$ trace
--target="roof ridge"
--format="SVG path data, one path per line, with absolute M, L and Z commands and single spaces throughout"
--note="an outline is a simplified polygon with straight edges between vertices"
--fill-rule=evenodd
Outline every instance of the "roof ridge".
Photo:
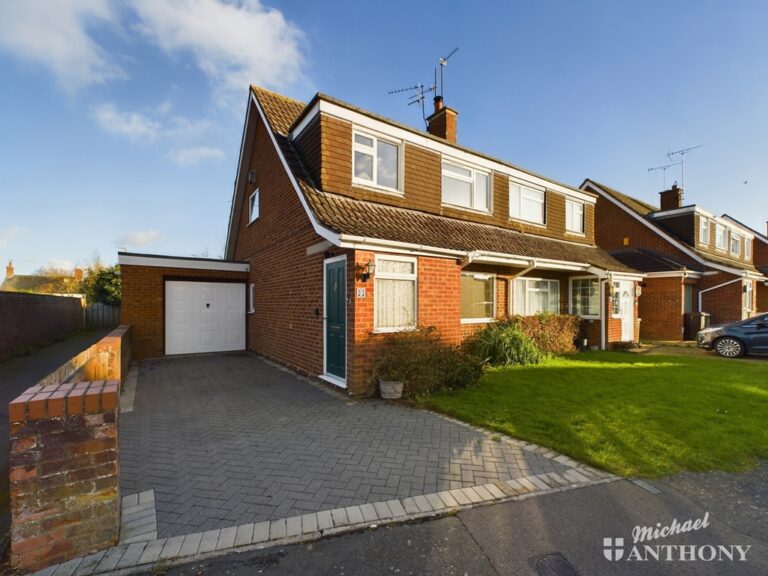
M 302 101 L 285 95 L 275 91 L 255 84 L 251 84 L 250 89 L 255 92 L 266 92 L 281 99 L 285 100 L 294 104 L 305 106 L 307 103 Z

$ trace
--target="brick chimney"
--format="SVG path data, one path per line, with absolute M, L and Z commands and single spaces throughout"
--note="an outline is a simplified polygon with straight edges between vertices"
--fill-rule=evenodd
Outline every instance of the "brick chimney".
M 9 261 L 7 266 L 6 267 L 6 279 L 10 279 L 14 277 L 14 272 L 13 261 Z
M 660 192 L 660 207 L 661 211 L 672 210 L 683 207 L 683 189 L 678 187 L 677 184 L 673 184 L 671 189 Z
M 457 122 L 458 112 L 444 105 L 442 96 L 435 96 L 434 101 L 434 113 L 427 118 L 428 127 L 427 130 L 432 135 L 437 136 L 453 143 L 457 142 Z
M 75 267 L 73 274 L 75 280 L 80 281 L 83 279 L 84 274 L 83 269 L 79 267 Z

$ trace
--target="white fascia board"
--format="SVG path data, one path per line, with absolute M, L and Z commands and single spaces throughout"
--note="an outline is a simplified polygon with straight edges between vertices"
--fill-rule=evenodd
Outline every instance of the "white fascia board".
M 647 276 L 645 273 L 639 273 L 613 272 L 610 277 L 615 281 L 619 281 L 623 280 L 630 281 L 640 281 Z
M 649 214 L 650 217 L 656 219 L 662 219 L 666 217 L 670 217 L 689 213 L 696 212 L 703 213 L 703 211 L 696 209 L 698 208 L 694 205 L 684 207 L 675 209 L 673 209 L 653 212 Z M 708 214 L 703 214 L 707 216 L 712 217 L 712 216 Z
M 298 183 L 294 175 L 289 167 L 282 151 L 276 140 L 273 132 L 262 108 L 255 95 L 251 91 L 251 99 L 254 104 L 265 127 L 267 127 L 267 131 L 284 169 L 289 178 L 300 201 L 316 233 L 320 236 L 339 247 L 340 240 L 339 235 L 335 232 L 321 225 L 310 208 Z
M 118 254 L 118 264 L 122 266 L 128 266 L 132 265 L 137 266 L 186 269 L 205 270 L 237 272 L 248 272 L 250 269 L 250 264 L 243 262 L 215 261 L 216 260 L 179 258 L 160 256 L 153 256 Z
M 650 213 L 649 217 L 655 220 L 660 220 L 668 217 L 672 217 L 683 214 L 694 213 L 710 219 L 732 231 L 735 230 L 743 237 L 754 239 L 754 232 L 728 218 L 717 216 L 695 205 L 681 208 Z
M 732 230 L 736 230 L 740 236 L 753 240 L 758 237 L 752 229 L 746 227 L 726 216 L 719 217 L 711 217 L 717 222 L 724 225 Z M 768 241 L 765 239 L 760 239 L 764 242 Z
M 246 107 L 246 116 L 241 141 L 240 153 L 238 161 L 236 178 L 233 193 L 231 205 L 227 236 L 224 253 L 229 257 L 234 255 L 230 253 L 230 249 L 233 245 L 232 233 L 234 228 L 234 224 L 236 219 L 235 211 L 237 195 L 240 189 L 241 175 L 247 131 L 249 126 L 251 106 L 250 105 L 251 100 L 249 96 Z M 251 93 L 249 88 L 249 95 Z
M 694 271 L 684 270 L 679 270 L 677 271 L 668 271 L 650 272 L 646 273 L 646 278 L 667 278 L 676 277 L 698 279 L 700 278 L 702 274 L 698 272 Z
M 344 248 L 356 249 L 374 251 L 381 251 L 404 254 L 430 256 L 456 259 L 466 257 L 467 253 L 464 251 L 433 247 L 424 245 L 357 236 L 353 235 L 341 234 L 338 246 Z
M 300 134 L 318 114 L 326 114 L 349 122 L 357 126 L 378 132 L 410 144 L 417 145 L 440 154 L 449 159 L 455 159 L 491 171 L 495 171 L 513 178 L 521 182 L 548 189 L 593 205 L 597 201 L 594 196 L 585 193 L 511 167 L 507 165 L 456 148 L 402 128 L 321 99 L 317 102 L 296 127 L 291 132 L 290 136 L 293 141 Z
M 690 248 L 684 244 L 675 239 L 634 211 L 590 181 L 585 184 L 585 185 L 621 209 L 642 224 L 696 261 L 708 267 L 736 275 L 744 275 L 747 271 L 714 263 L 701 257 Z
M 732 226 L 736 227 L 743 232 L 746 237 L 750 237 L 750 234 L 754 240 L 758 240 L 768 245 L 768 237 L 752 229 L 745 226 L 734 220 L 730 216 L 724 215 L 719 218 L 723 221 L 728 223 Z

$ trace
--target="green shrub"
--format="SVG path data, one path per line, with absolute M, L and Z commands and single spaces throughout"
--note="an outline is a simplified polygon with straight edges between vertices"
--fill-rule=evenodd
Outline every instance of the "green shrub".
M 579 334 L 581 320 L 578 316 L 570 315 L 560 315 L 548 313 L 543 313 L 531 316 L 512 316 L 508 319 L 509 323 L 518 326 L 522 332 L 533 340 L 541 351 L 546 354 L 561 354 L 573 352 L 575 348 L 575 341 Z
M 499 322 L 490 324 L 476 333 L 467 343 L 467 348 L 471 354 L 491 365 L 524 365 L 540 363 L 544 355 L 533 340 L 523 332 L 517 324 L 506 322 Z
M 475 384 L 483 374 L 483 363 L 460 348 L 444 344 L 435 328 L 429 327 L 413 331 L 394 334 L 388 337 L 382 344 L 374 366 L 373 379 L 395 380 L 404 382 L 403 396 L 407 398 L 431 393 L 442 390 L 467 387 Z

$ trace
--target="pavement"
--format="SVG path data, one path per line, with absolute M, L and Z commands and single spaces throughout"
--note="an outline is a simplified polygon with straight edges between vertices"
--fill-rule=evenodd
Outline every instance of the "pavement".
M 647 483 L 656 494 L 627 480 L 534 497 L 528 499 L 462 510 L 453 515 L 430 521 L 377 527 L 319 541 L 257 550 L 245 550 L 176 565 L 162 564 L 139 574 L 172 576 L 237 575 L 385 575 L 476 575 L 555 576 L 630 575 L 763 576 L 768 573 L 768 464 L 764 463 L 755 471 L 742 474 L 709 473 L 681 475 Z M 647 544 L 664 546 L 659 559 L 630 560 L 633 527 L 701 519 L 708 515 L 706 528 L 655 540 Z M 718 545 L 730 550 L 736 545 L 746 548 L 746 560 L 705 560 Z M 616 550 L 615 538 L 624 538 L 622 560 L 608 560 L 603 550 Z M 678 546 L 694 547 L 694 560 L 679 560 Z M 670 548 L 676 560 L 667 561 L 665 555 Z M 612 546 L 606 548 L 605 539 L 610 537 Z
M 8 457 L 10 449 L 8 414 L 8 404 L 24 391 L 55 370 L 71 358 L 89 347 L 107 334 L 110 330 L 94 330 L 79 333 L 61 341 L 36 350 L 27 355 L 12 358 L 0 363 L 0 535 L 7 534 L 10 524 L 10 516 L 8 494 Z
M 143 362 L 139 373 L 134 412 L 120 414 L 121 491 L 124 496 L 153 490 L 156 509 L 156 526 L 147 529 L 161 539 L 331 510 L 409 498 L 553 472 L 561 476 L 579 464 L 548 450 L 504 440 L 442 416 L 383 401 L 357 401 L 290 373 L 247 353 L 169 358 Z

